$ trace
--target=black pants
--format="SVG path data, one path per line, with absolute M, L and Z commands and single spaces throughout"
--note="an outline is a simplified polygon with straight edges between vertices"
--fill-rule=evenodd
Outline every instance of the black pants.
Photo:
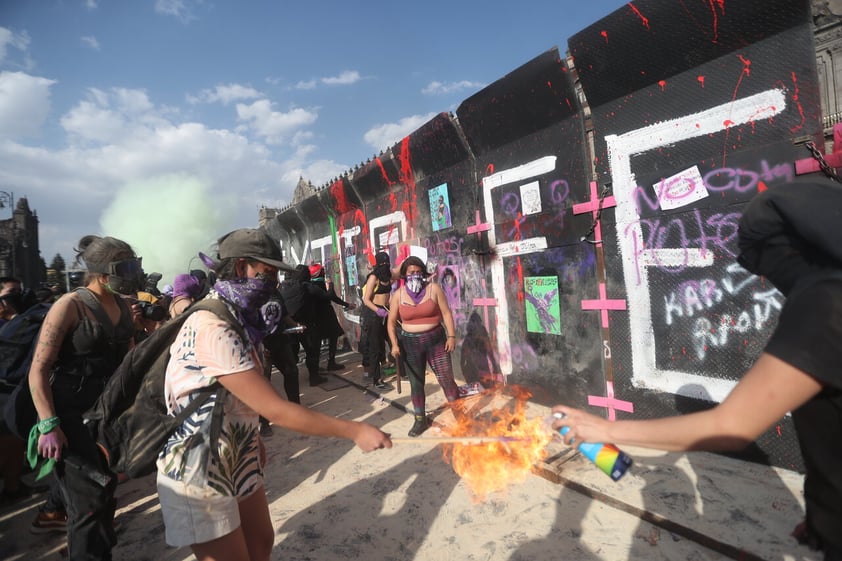
M 319 378 L 319 366 L 321 347 L 321 335 L 316 325 L 306 326 L 305 332 L 297 336 L 298 342 L 304 348 L 305 354 L 305 364 L 311 380 Z M 297 349 L 297 343 L 293 346 Z
M 294 341 L 294 337 L 280 333 L 275 333 L 264 339 L 264 346 L 270 356 L 271 363 L 282 373 L 284 389 L 288 400 L 296 403 L 300 403 L 300 392 L 299 375 L 297 361 L 298 342 Z
M 64 449 L 61 460 L 56 465 L 55 472 L 67 514 L 68 560 L 73 561 L 111 561 L 111 549 L 116 543 L 116 537 L 113 527 L 115 504 L 114 494 L 117 484 L 117 476 L 108 470 L 103 457 L 89 432 L 82 422 L 82 413 L 91 407 L 96 399 L 102 392 L 104 382 L 103 378 L 85 378 L 70 376 L 57 376 L 52 385 L 55 406 L 61 429 L 67 438 L 68 446 Z
M 366 338 L 366 354 L 364 358 L 364 364 L 368 371 L 372 382 L 376 382 L 382 379 L 380 363 L 385 357 L 385 347 L 387 335 L 387 331 L 385 323 L 386 319 L 379 316 L 367 307 L 364 307 L 362 319 Z

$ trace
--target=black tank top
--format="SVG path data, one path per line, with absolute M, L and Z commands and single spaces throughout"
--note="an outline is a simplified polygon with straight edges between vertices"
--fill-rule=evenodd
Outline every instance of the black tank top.
M 121 313 L 119 321 L 113 328 L 113 337 L 108 335 L 112 331 L 99 320 L 89 317 L 88 312 L 93 311 L 95 316 L 107 317 L 96 296 L 86 288 L 80 288 L 77 292 L 86 291 L 88 295 L 78 294 L 74 296 L 80 320 L 76 326 L 64 339 L 53 372 L 60 375 L 86 376 L 107 378 L 114 372 L 127 352 L 135 330 L 130 311 L 122 298 L 116 297 Z M 91 306 L 97 306 L 101 312 L 96 312 Z

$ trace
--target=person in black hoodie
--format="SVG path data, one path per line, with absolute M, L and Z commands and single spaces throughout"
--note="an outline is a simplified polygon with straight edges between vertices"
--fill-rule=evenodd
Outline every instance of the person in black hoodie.
M 309 267 L 300 263 L 295 268 L 295 272 L 281 283 L 280 292 L 290 316 L 298 323 L 305 327 L 304 332 L 291 338 L 295 356 L 298 354 L 299 345 L 305 349 L 305 363 L 309 376 L 309 384 L 313 386 L 320 385 L 328 380 L 319 374 L 319 362 L 321 346 L 321 331 L 319 327 L 320 321 L 317 307 L 320 300 L 331 301 L 327 292 L 313 285 L 311 281 Z
M 331 283 L 330 288 L 326 283 L 326 275 L 325 268 L 319 263 L 310 265 L 309 270 L 313 286 L 327 293 L 328 300 L 320 294 L 316 299 L 318 326 L 322 340 L 328 339 L 328 361 L 325 370 L 344 370 L 344 365 L 336 362 L 337 344 L 338 338 L 345 334 L 337 318 L 332 304 L 337 304 L 348 310 L 355 310 L 355 305 L 342 300 L 336 293 Z

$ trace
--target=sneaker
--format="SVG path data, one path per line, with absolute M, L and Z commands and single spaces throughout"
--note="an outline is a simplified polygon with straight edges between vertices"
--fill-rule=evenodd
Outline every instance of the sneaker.
M 416 437 L 420 435 L 424 432 L 430 427 L 430 423 L 426 415 L 415 415 L 415 421 L 412 428 L 408 431 L 408 436 L 412 437 Z
M 373 385 L 376 388 L 382 390 L 388 389 L 389 387 L 382 379 L 374 382 Z
M 326 370 L 331 371 L 333 371 L 344 370 L 345 368 L 343 364 L 335 362 L 331 363 L 329 363 L 326 368 Z
M 30 526 L 30 532 L 36 534 L 53 532 L 62 533 L 66 533 L 67 520 L 67 516 L 66 512 L 60 511 L 53 512 L 39 511 Z

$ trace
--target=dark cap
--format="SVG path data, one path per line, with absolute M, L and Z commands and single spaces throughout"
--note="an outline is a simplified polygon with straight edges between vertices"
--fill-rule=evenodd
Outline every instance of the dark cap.
M 294 271 L 292 267 L 282 261 L 280 246 L 262 229 L 244 229 L 234 230 L 218 240 L 218 253 L 220 259 L 237 258 L 248 258 L 258 261 L 285 271 Z
M 390 265 L 390 258 L 387 252 L 378 252 L 375 256 L 375 265 L 381 265 L 383 264 Z

